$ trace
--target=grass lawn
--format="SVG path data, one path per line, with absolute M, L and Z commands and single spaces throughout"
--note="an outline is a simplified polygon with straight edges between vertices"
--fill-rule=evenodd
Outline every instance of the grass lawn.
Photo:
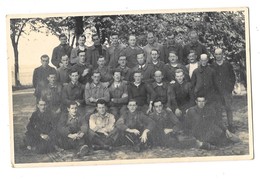
M 24 90 L 18 90 L 13 93 L 13 108 L 14 140 L 15 164 L 28 163 L 62 162 L 79 161 L 88 161 L 109 160 L 132 159 L 164 158 L 174 158 L 212 156 L 222 156 L 245 155 L 249 155 L 249 142 L 247 108 L 247 96 L 235 96 L 233 101 L 234 117 L 235 124 L 238 129 L 235 134 L 239 136 L 241 140 L 241 142 L 222 147 L 217 150 L 208 151 L 206 150 L 192 148 L 186 149 L 167 148 L 157 147 L 148 150 L 140 153 L 136 153 L 132 151 L 129 147 L 124 146 L 116 148 L 113 152 L 103 151 L 99 150 L 95 151 L 93 155 L 82 157 L 84 158 L 78 158 L 74 156 L 75 151 L 68 151 L 56 152 L 48 154 L 39 155 L 27 150 L 20 148 L 26 130 L 26 126 L 32 113 L 35 109 L 35 100 L 32 89 L 28 89 Z

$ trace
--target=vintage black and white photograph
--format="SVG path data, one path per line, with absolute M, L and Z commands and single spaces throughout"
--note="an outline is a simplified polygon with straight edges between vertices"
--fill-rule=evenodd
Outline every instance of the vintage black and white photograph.
M 15 167 L 50 165 L 80 165 L 164 162 L 219 160 L 244 160 L 253 158 L 253 144 L 251 90 L 251 82 L 248 8 L 223 8 L 221 9 L 140 11 L 96 13 L 7 15 L 10 100 L 10 118 L 12 141 L 12 162 Z

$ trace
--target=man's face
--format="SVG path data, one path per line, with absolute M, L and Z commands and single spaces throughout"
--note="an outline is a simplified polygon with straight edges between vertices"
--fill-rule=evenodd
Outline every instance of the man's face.
M 60 37 L 59 41 L 60 39 L 60 44 L 63 45 L 65 45 L 67 42 L 67 37 Z
M 47 106 L 45 101 L 39 101 L 37 105 L 38 108 L 41 113 L 45 112 L 46 110 L 46 108 Z
M 50 74 L 47 79 L 48 79 L 48 80 L 50 84 L 54 84 L 56 80 L 56 75 L 54 74 Z
M 169 53 L 169 57 L 168 58 L 171 63 L 177 63 L 178 57 L 175 53 Z
M 74 72 L 73 74 L 72 72 L 70 76 L 69 76 L 72 82 L 74 83 L 78 81 L 79 77 L 79 76 L 78 72 Z
M 92 36 L 92 41 L 93 39 L 94 45 L 98 46 L 96 45 L 100 45 L 100 41 L 99 37 L 95 35 L 96 36 Z
M 148 44 L 152 45 L 154 42 L 154 37 L 152 33 L 149 33 L 147 36 L 147 40 Z
M 86 58 L 85 60 L 86 55 L 85 57 L 85 52 L 81 52 L 78 54 L 79 58 L 79 62 L 81 63 L 85 63 L 85 62 Z
M 97 104 L 97 108 L 96 106 L 97 111 L 100 115 L 104 115 L 106 112 L 106 108 L 105 104 Z
M 134 47 L 136 44 L 136 37 L 134 36 L 129 36 L 129 41 L 128 41 L 130 46 Z
M 80 37 L 79 36 L 78 43 L 80 46 L 84 46 L 84 45 L 86 41 L 85 37 Z
M 174 35 L 170 35 L 172 36 L 167 36 L 167 43 L 170 45 L 174 44 Z
M 144 54 L 138 54 L 137 57 L 137 61 L 139 65 L 143 65 L 145 63 Z
M 97 62 L 98 66 L 100 67 L 104 67 L 105 65 L 105 60 L 102 56 L 102 58 L 99 58 Z
M 156 71 L 154 75 L 154 78 L 157 83 L 161 83 L 163 78 L 162 72 L 158 71 Z
M 131 113 L 135 112 L 137 108 L 137 105 L 135 101 L 130 101 L 127 106 L 127 107 Z
M 197 55 L 196 57 L 195 53 L 190 53 L 187 58 L 188 58 L 189 62 L 192 63 L 196 62 Z
M 202 109 L 203 108 L 205 107 L 206 101 L 204 97 L 198 97 L 196 101 L 197 106 Z
M 163 108 L 163 103 L 162 105 L 161 101 L 156 102 L 154 104 L 154 108 L 157 114 L 158 112 L 160 114 L 162 112 Z
M 142 75 L 141 73 L 135 73 L 134 76 L 134 82 L 137 83 L 141 83 Z
M 126 56 L 120 56 L 118 62 L 121 67 L 125 67 L 126 65 Z
M 201 65 L 203 66 L 207 66 L 208 58 L 206 57 L 201 57 L 200 62 Z
M 221 61 L 223 60 L 222 56 L 223 58 L 223 53 L 221 52 L 215 52 L 214 54 L 216 61 L 222 62 Z
M 92 77 L 93 83 L 98 84 L 100 81 L 100 77 L 101 79 L 100 73 L 94 73 Z
M 69 108 L 67 108 L 69 115 L 74 117 L 75 116 L 77 115 L 78 108 L 77 104 L 73 104 L 72 106 L 71 104 Z
M 120 82 L 121 80 L 121 73 L 119 72 L 115 72 L 113 78 L 115 82 Z
M 157 62 L 158 60 L 159 55 L 157 51 L 152 50 L 151 53 L 151 55 L 152 61 Z
M 69 63 L 69 59 L 68 56 L 62 56 L 61 61 L 61 62 L 63 66 L 63 67 L 67 67 Z
M 47 67 L 49 63 L 49 58 L 47 57 L 43 58 L 41 58 L 41 62 L 43 67 Z
M 196 43 L 198 40 L 198 35 L 195 33 L 191 33 L 189 38 L 192 44 L 193 42 L 193 44 Z
M 118 43 L 118 35 L 114 35 L 112 36 L 111 37 L 111 42 L 112 44 L 117 45 Z
M 175 76 L 176 79 L 178 83 L 182 83 L 183 82 L 184 76 L 183 72 L 178 72 L 180 73 L 176 73 Z

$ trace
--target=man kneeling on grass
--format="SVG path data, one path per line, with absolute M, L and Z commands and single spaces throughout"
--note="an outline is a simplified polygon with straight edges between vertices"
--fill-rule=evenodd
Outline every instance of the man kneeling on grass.
M 88 145 L 85 144 L 89 143 L 88 133 L 89 129 L 87 122 L 83 117 L 79 115 L 78 110 L 78 104 L 75 102 L 70 102 L 68 106 L 67 107 L 67 112 L 63 113 L 61 116 L 60 120 L 59 120 L 57 129 L 59 134 L 59 138 L 60 140 L 59 142 L 61 147 L 66 150 L 69 149 L 77 149 L 78 151 L 77 156 L 81 157 L 89 154 L 90 153 L 90 149 Z
M 41 98 L 37 100 L 37 111 L 33 112 L 29 122 L 27 126 L 27 132 L 25 133 L 25 137 L 24 142 L 27 147 L 28 150 L 35 151 L 36 153 L 40 153 L 42 154 L 51 152 L 55 150 L 54 140 L 55 128 L 55 119 L 51 112 L 47 110 L 47 106 L 46 101 Z
M 120 117 L 116 123 L 116 126 L 117 130 L 122 138 L 122 141 L 124 141 L 129 144 L 129 143 L 133 146 L 133 150 L 137 152 L 139 152 L 147 147 L 151 137 L 150 138 L 149 132 L 153 130 L 155 123 L 147 116 L 141 111 L 137 110 L 137 102 L 134 100 L 130 100 L 127 107 L 128 109 L 125 114 L 124 114 Z

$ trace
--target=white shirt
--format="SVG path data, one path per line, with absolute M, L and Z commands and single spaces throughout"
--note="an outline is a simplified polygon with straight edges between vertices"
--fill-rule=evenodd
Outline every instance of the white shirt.
M 190 63 L 189 66 L 189 76 L 191 77 L 193 73 L 194 70 L 198 68 L 198 63 Z

